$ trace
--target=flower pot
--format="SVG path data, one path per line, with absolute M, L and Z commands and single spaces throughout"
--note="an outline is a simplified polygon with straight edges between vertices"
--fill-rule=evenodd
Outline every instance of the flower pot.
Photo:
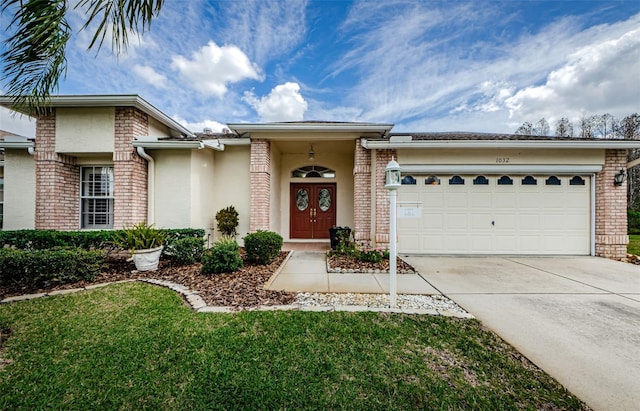
M 156 248 L 150 249 L 135 250 L 131 258 L 135 264 L 137 271 L 153 271 L 157 270 L 161 253 L 164 247 L 162 246 Z

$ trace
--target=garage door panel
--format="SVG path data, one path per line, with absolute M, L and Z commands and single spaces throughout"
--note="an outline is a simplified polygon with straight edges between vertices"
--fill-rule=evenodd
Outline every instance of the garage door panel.
M 582 176 L 586 184 L 573 186 L 568 183 L 572 177 L 558 176 L 561 185 L 545 185 L 549 176 L 534 175 L 537 185 L 522 185 L 523 175 L 508 175 L 513 181 L 513 185 L 497 185 L 500 176 L 485 176 L 490 183 L 485 185 L 473 185 L 474 175 L 460 175 L 465 181 L 464 185 L 449 185 L 450 176 L 438 175 L 443 184 L 431 186 L 421 185 L 424 178 L 418 177 L 418 186 L 403 186 L 399 191 L 399 201 L 419 203 L 423 209 L 422 219 L 399 220 L 400 252 L 446 254 L 454 253 L 477 254 L 573 254 L 588 255 L 590 251 L 591 197 L 589 176 Z

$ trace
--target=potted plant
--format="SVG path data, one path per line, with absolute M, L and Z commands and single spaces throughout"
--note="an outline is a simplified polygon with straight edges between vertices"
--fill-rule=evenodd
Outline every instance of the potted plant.
M 166 237 L 166 232 L 162 230 L 154 228 L 153 225 L 147 225 L 143 221 L 131 227 L 122 229 L 114 232 L 114 244 L 121 248 L 130 250 L 133 256 L 127 261 L 134 261 L 137 271 L 153 271 L 157 270 L 159 261 L 163 248 L 163 244 Z

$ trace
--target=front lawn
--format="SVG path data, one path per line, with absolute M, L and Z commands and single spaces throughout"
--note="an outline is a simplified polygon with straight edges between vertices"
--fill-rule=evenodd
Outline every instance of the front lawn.
M 627 252 L 631 254 L 640 255 L 640 235 L 629 235 L 629 240 L 630 240 L 627 248 Z
M 475 320 L 463 320 L 440 317 L 374 313 L 244 312 L 233 314 L 195 314 L 172 291 L 140 283 L 127 283 L 69 295 L 45 298 L 0 306 L 0 331 L 8 338 L 0 349 L 0 409 L 150 409 L 157 410 L 244 409 L 362 409 L 368 410 L 451 409 L 587 409 L 582 403 Z

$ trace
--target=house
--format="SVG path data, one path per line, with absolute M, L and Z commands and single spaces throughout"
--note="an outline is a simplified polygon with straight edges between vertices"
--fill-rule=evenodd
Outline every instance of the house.
M 402 185 L 398 192 L 398 251 L 404 253 L 451 254 L 594 255 L 617 259 L 625 258 L 627 241 L 626 184 L 616 184 L 613 179 L 627 168 L 627 150 L 640 147 L 640 141 L 542 137 L 470 133 L 394 133 L 392 124 L 305 121 L 261 124 L 229 124 L 225 133 L 193 133 L 137 95 L 53 96 L 47 115 L 38 117 L 35 140 L 10 136 L 0 141 L 4 151 L 4 229 L 38 228 L 67 230 L 120 228 L 143 220 L 167 228 L 191 227 L 204 229 L 215 238 L 215 213 L 232 204 L 240 215 L 239 236 L 260 229 L 277 231 L 288 241 L 326 241 L 332 226 L 350 226 L 357 241 L 383 247 L 389 243 L 389 200 L 383 183 L 386 164 L 394 157 L 402 167 Z M 0 96 L 0 105 L 11 107 L 10 99 Z

